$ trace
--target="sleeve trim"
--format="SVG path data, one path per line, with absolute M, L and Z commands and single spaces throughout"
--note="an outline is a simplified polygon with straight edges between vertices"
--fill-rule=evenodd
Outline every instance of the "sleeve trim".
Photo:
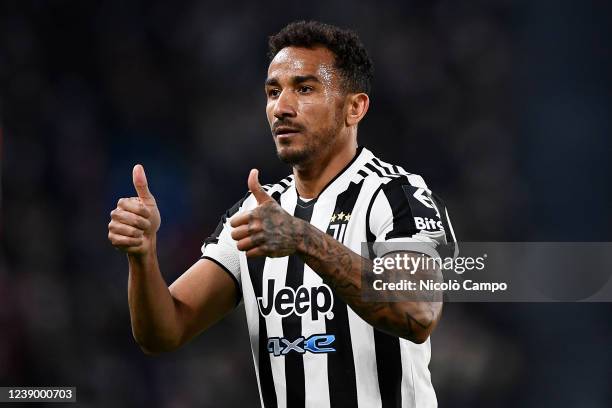
M 384 185 L 384 184 L 378 187 L 374 193 L 368 205 L 366 213 L 366 230 L 367 242 L 372 242 L 376 239 L 375 235 L 371 230 L 370 220 L 371 212 L 372 207 Z
M 242 291 L 240 287 L 240 285 L 236 277 L 230 272 L 228 268 L 223 265 L 222 263 L 215 259 L 209 256 L 204 255 L 199 259 L 205 259 L 209 260 L 213 262 L 222 268 L 232 279 L 236 287 L 237 292 L 238 296 L 237 297 L 235 306 L 239 306 L 241 299 L 242 301 Z

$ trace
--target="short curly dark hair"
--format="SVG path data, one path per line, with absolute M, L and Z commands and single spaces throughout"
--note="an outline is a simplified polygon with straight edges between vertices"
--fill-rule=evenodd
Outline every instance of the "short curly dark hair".
M 297 21 L 287 25 L 276 34 L 269 37 L 269 56 L 271 61 L 281 49 L 292 46 L 310 48 L 318 46 L 323 46 L 330 50 L 335 56 L 335 65 L 340 72 L 345 90 L 349 92 L 360 92 L 369 93 L 373 76 L 373 64 L 364 46 L 354 30 L 345 29 L 315 21 Z

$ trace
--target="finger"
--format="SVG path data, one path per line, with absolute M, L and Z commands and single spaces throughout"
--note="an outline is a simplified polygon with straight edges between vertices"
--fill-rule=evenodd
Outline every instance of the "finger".
M 255 246 L 250 236 L 241 240 L 236 243 L 237 249 L 240 251 L 247 251 Z
M 123 210 L 134 213 L 148 219 L 151 215 L 150 211 L 142 201 L 139 197 L 132 197 L 130 198 L 122 198 L 118 201 L 117 206 Z
M 144 233 L 144 231 L 140 229 L 119 222 L 114 220 L 109 223 L 109 231 L 115 234 L 120 235 L 137 238 L 142 237 Z
M 248 224 L 249 220 L 251 216 L 251 211 L 249 211 L 234 216 L 230 221 L 230 225 L 234 228 L 244 224 Z
M 248 185 L 249 189 L 254 196 L 259 204 L 272 200 L 272 199 L 263 189 L 259 182 L 258 177 L 258 169 L 252 169 L 249 175 L 248 180 Z
M 149 205 L 155 202 L 154 198 L 149 190 L 146 175 L 143 166 L 138 164 L 133 167 L 133 182 L 134 186 L 139 198 L 141 198 L 145 204 Z
M 111 219 L 115 220 L 121 223 L 126 224 L 139 229 L 146 231 L 151 228 L 151 224 L 149 220 L 139 215 L 124 210 L 117 208 L 111 212 Z
M 239 241 L 245 238 L 251 234 L 252 230 L 250 232 L 249 230 L 249 226 L 245 224 L 243 224 L 238 227 L 233 229 L 231 233 L 231 237 L 236 241 Z
M 143 241 L 143 238 L 139 238 L 129 237 L 112 233 L 109 233 L 108 237 L 112 245 L 116 247 L 121 248 L 136 247 L 142 245 Z
M 261 245 L 265 243 L 265 235 L 261 232 L 256 234 L 250 235 L 244 238 L 237 242 L 237 249 L 241 251 L 247 251 L 253 248 Z
M 246 256 L 249 258 L 261 256 L 267 256 L 266 252 L 263 247 L 259 246 L 261 247 L 256 247 L 246 251 Z

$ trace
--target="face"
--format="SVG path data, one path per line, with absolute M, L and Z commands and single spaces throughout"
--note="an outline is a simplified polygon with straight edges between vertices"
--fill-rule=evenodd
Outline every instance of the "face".
M 311 162 L 318 157 L 323 157 L 335 148 L 339 140 L 339 136 L 344 124 L 344 93 L 341 88 L 340 76 L 334 66 L 334 54 L 322 46 L 312 49 L 293 47 L 286 47 L 279 52 L 270 63 L 265 88 L 267 99 L 266 111 L 268 120 L 277 149 L 277 154 L 283 162 L 293 165 L 297 165 Z

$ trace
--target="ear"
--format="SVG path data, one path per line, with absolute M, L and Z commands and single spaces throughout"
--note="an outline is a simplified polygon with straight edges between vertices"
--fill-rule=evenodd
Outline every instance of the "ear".
M 347 127 L 356 125 L 360 122 L 367 112 L 369 107 L 369 98 L 367 94 L 363 93 L 357 93 L 355 94 L 349 94 L 347 97 L 347 106 L 346 123 Z

